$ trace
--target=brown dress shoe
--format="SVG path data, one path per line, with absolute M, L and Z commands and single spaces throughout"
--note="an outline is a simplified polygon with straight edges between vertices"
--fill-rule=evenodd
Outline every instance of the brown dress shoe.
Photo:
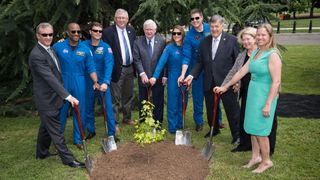
M 134 125 L 135 124 L 133 120 L 129 119 L 130 120 L 124 120 L 123 123 L 129 125 Z
M 115 128 L 116 132 L 116 135 L 120 135 L 121 131 L 121 128 L 120 130 L 118 123 Z
M 83 150 L 83 145 L 81 144 L 75 144 L 75 145 L 79 150 Z

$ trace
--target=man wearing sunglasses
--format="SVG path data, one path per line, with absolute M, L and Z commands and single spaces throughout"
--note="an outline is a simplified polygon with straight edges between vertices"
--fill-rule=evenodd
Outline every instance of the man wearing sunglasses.
M 85 168 L 84 164 L 75 159 L 71 151 L 67 147 L 64 137 L 60 132 L 61 125 L 59 115 L 60 110 L 63 105 L 64 100 L 68 101 L 73 106 L 79 104 L 79 101 L 70 94 L 63 86 L 61 74 L 61 67 L 58 59 L 55 53 L 50 46 L 53 38 L 53 28 L 51 24 L 47 23 L 40 23 L 36 29 L 36 37 L 38 42 L 32 50 L 29 57 L 29 65 L 33 79 L 33 87 L 34 99 L 41 120 L 38 134 L 36 152 L 36 159 L 44 159 L 57 154 L 50 153 L 49 148 L 52 140 L 63 163 L 72 167 L 80 167 Z
M 183 62 L 182 71 L 180 77 L 179 76 L 178 81 L 179 87 L 187 74 L 188 67 L 190 71 L 190 69 L 197 63 L 199 54 L 198 48 L 200 43 L 204 38 L 210 34 L 210 28 L 208 24 L 203 22 L 203 15 L 201 10 L 197 9 L 193 9 L 190 14 L 191 18 L 190 19 L 192 27 L 186 35 L 184 40 L 183 47 L 183 57 L 184 55 Z M 193 116 L 196 126 L 196 131 L 201 131 L 203 127 L 203 112 L 204 104 L 203 106 L 204 100 L 203 85 L 203 72 L 201 72 L 197 79 L 192 82 L 192 95 L 194 110 Z
M 61 64 L 61 69 L 64 86 L 69 92 L 79 100 L 80 113 L 83 128 L 86 126 L 85 121 L 85 90 L 86 92 L 85 79 L 86 75 L 89 74 L 93 82 L 93 89 L 99 89 L 99 86 L 95 67 L 92 53 L 88 47 L 87 47 L 79 41 L 81 32 L 80 26 L 76 23 L 69 23 L 68 26 L 67 33 L 68 37 L 65 41 L 56 43 L 53 47 L 56 52 Z M 77 122 L 75 111 L 73 111 L 73 142 L 77 147 L 79 149 L 83 149 L 82 140 L 80 136 L 79 126 Z M 71 104 L 66 102 L 62 108 L 60 115 L 61 125 L 61 132 L 64 133 L 69 108 Z

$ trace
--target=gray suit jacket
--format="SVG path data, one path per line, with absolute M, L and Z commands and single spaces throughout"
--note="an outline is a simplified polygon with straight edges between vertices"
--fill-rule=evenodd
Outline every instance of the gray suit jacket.
M 155 35 L 153 53 L 153 55 L 150 60 L 150 58 L 148 52 L 148 46 L 145 35 L 135 40 L 133 48 L 133 61 L 138 74 L 138 75 L 142 73 L 143 72 L 145 72 L 149 79 L 150 78 L 151 78 L 162 53 L 165 47 L 165 40 L 159 35 Z M 161 79 L 163 75 L 163 71 L 159 77 Z M 142 85 L 141 83 L 141 79 L 139 77 L 139 84 Z
M 70 94 L 64 89 L 61 75 L 54 61 L 46 50 L 38 43 L 32 50 L 29 57 L 29 65 L 33 79 L 33 86 L 34 100 L 36 104 L 38 110 L 57 110 L 61 108 L 63 104 L 64 99 Z

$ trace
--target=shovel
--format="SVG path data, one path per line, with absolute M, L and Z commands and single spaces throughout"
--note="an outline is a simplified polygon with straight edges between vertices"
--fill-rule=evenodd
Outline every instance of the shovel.
M 182 96 L 182 130 L 177 130 L 176 132 L 175 141 L 175 145 L 182 145 L 191 146 L 191 132 L 189 131 L 184 130 L 185 128 L 185 114 L 186 108 L 185 95 L 187 91 L 188 87 L 189 86 L 185 85 L 185 91 L 184 89 L 182 85 L 181 84 L 180 89 Z
M 102 147 L 105 153 L 110 152 L 114 150 L 117 150 L 117 148 L 114 138 L 114 136 L 108 136 L 108 137 L 103 139 L 102 142 Z M 103 113 L 104 117 L 104 121 L 106 134 L 108 133 L 107 120 L 106 114 L 105 99 L 105 92 L 101 93 L 100 94 L 102 105 Z
M 205 159 L 209 161 L 211 158 L 214 151 L 213 135 L 213 131 L 216 119 L 217 113 L 218 102 L 219 100 L 220 94 L 216 94 L 215 92 L 214 97 L 214 105 L 213 118 L 211 123 L 210 136 L 210 140 L 208 140 L 204 147 L 202 151 L 202 155 L 203 155 Z
M 87 170 L 89 173 L 90 174 L 92 172 L 93 168 L 93 161 L 89 154 L 88 155 L 87 148 L 85 138 L 84 132 L 83 132 L 81 120 L 79 107 L 80 106 L 76 105 L 75 104 L 74 109 L 76 113 L 78 124 L 82 140 L 83 144 L 84 155 L 85 161 L 85 166 Z

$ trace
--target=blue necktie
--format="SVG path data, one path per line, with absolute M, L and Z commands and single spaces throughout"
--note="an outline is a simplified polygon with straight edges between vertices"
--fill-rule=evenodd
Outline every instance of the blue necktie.
M 150 56 L 151 59 L 152 57 L 152 49 L 151 40 L 149 40 L 148 47 L 148 52 Z
M 124 34 L 124 30 L 122 30 L 122 35 L 125 51 L 125 55 L 126 65 L 130 65 L 130 57 L 128 45 Z

